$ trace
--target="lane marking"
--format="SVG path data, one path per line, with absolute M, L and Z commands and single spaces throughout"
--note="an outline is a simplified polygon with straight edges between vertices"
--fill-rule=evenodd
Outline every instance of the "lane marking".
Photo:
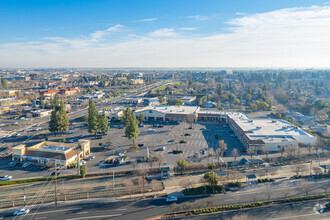
M 116 211 L 126 211 L 128 209 L 116 209 Z
M 48 217 L 39 217 L 34 219 L 37 219 L 35 220 L 40 219 L 46 219 Z
M 87 214 L 89 212 L 78 212 L 80 213 L 75 213 L 78 214 Z
M 123 214 L 115 214 L 111 215 L 108 215 L 94 216 L 81 217 L 77 218 L 65 219 L 68 220 L 73 220 L 88 219 L 100 218 L 109 217 L 113 217 L 120 216 Z
M 287 219 L 291 219 L 301 217 L 309 216 L 316 215 L 315 213 L 311 214 L 299 215 L 294 216 L 290 216 L 277 218 L 269 219 L 270 220 L 276 220 Z
M 70 211 L 81 209 L 83 208 L 76 208 L 74 209 L 68 209 L 56 210 L 52 211 L 42 212 L 30 213 L 26 215 L 44 214 L 57 212 Z M 32 209 L 31 212 L 33 211 Z

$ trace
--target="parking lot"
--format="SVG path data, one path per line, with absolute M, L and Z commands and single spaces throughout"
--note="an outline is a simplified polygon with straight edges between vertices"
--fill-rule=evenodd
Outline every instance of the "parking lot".
M 144 127 L 139 127 L 140 131 L 138 139 L 136 143 L 142 146 L 138 149 L 132 149 L 132 141 L 127 139 L 124 135 L 124 129 L 120 129 L 121 122 L 111 122 L 111 128 L 107 135 L 103 136 L 102 139 L 98 139 L 92 134 L 88 133 L 86 123 L 78 120 L 71 124 L 69 132 L 64 135 L 59 135 L 55 136 L 49 133 L 45 133 L 43 138 L 38 138 L 28 141 L 26 145 L 30 146 L 43 141 L 46 136 L 51 142 L 65 138 L 69 141 L 76 141 L 80 139 L 87 139 L 91 140 L 91 154 L 95 156 L 95 159 L 87 161 L 88 172 L 100 172 L 116 170 L 132 169 L 132 161 L 142 161 L 143 157 L 147 157 L 147 147 L 149 150 L 149 155 L 154 156 L 161 159 L 160 163 L 156 162 L 153 166 L 157 166 L 160 164 L 164 166 L 176 165 L 176 162 L 181 159 L 185 159 L 189 162 L 196 162 L 196 153 L 199 161 L 208 162 L 208 154 L 213 154 L 218 147 L 218 141 L 223 139 L 227 146 L 227 157 L 234 147 L 242 151 L 244 148 L 237 138 L 231 132 L 230 128 L 226 124 L 205 123 L 203 122 L 191 124 L 185 123 L 163 123 L 161 127 L 157 127 L 154 123 L 145 123 Z M 0 163 L 0 173 L 4 175 L 12 175 L 14 178 L 42 176 L 48 176 L 50 171 L 41 171 L 39 166 L 33 165 L 23 169 L 20 165 L 13 167 L 9 167 L 9 160 L 5 164 L 2 160 Z M 103 162 L 110 156 L 119 154 L 124 152 L 128 159 L 121 164 L 116 166 L 98 166 Z M 61 175 L 77 173 L 77 169 L 70 169 L 61 171 Z M 103 149 L 100 145 L 109 145 L 110 142 L 110 150 Z M 183 152 L 179 154 L 174 154 L 172 150 L 182 150 Z M 186 143 L 180 143 L 183 139 Z M 146 162 L 146 166 L 151 165 Z

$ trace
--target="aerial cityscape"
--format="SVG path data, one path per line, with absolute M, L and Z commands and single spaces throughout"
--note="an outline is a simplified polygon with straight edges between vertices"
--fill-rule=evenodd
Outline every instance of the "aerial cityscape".
M 278 1 L 244 0 L 223 1 L 211 0 L 122 0 L 83 0 L 79 1 L 5 0 L 0 2 L 0 140 L 0 219 L 64 219 L 68 220 L 93 219 L 208 219 L 239 220 L 330 219 L 330 3 L 325 1 L 307 0 Z

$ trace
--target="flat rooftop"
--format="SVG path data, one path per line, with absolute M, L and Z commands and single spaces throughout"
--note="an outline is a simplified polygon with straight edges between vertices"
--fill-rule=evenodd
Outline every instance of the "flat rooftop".
M 175 106 L 162 105 L 158 106 L 148 106 L 146 107 L 135 111 L 136 113 L 144 111 L 153 110 L 164 113 L 165 114 L 194 114 L 198 112 L 199 108 L 199 106 Z
M 280 137 L 278 136 L 284 137 L 289 136 L 287 137 L 294 136 L 304 136 L 309 137 L 307 136 L 313 137 L 313 136 L 307 133 L 296 126 L 288 122 L 283 120 L 269 119 L 234 119 L 235 121 L 241 128 L 249 137 L 259 137 L 261 138 L 266 136 L 269 137 Z

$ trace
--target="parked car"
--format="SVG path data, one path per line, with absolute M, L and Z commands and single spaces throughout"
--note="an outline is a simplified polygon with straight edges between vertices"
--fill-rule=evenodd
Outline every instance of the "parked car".
M 205 150 L 201 150 L 201 153 L 204 154 L 207 152 Z
M 96 139 L 102 139 L 103 138 L 102 135 L 98 135 L 97 134 Z
M 14 216 L 17 216 L 27 214 L 29 213 L 30 209 L 26 208 L 21 208 L 23 209 L 18 210 L 13 213 Z
M 124 125 L 120 125 L 119 128 L 119 129 L 123 129 L 124 127 Z
M 26 168 L 32 164 L 29 162 L 27 162 L 23 164 L 22 167 L 22 168 Z
M 50 168 L 46 165 L 42 165 L 40 168 L 40 170 L 44 170 L 48 168 Z
M 145 125 L 143 124 L 139 124 L 139 127 L 145 127 Z
M 106 136 L 107 134 L 108 133 L 104 131 L 103 130 L 102 135 Z
M 89 158 L 89 160 L 95 159 L 95 156 L 94 155 L 90 155 Z
M 86 161 L 85 160 L 81 160 L 79 163 L 80 166 L 84 165 L 85 163 L 86 165 Z
M 164 127 L 161 123 L 160 125 L 159 123 L 158 128 L 160 128 Z
M 13 179 L 12 178 L 12 176 L 6 175 L 4 176 L 0 176 L 0 181 L 5 181 Z
M 155 129 L 148 129 L 149 132 L 155 132 Z
M 9 163 L 10 168 L 11 167 L 13 167 L 18 163 L 16 161 L 13 161 Z
M 165 151 L 166 147 L 164 146 L 163 145 L 160 149 L 161 151 Z
M 174 196 L 170 196 L 172 197 L 167 197 L 166 200 L 166 202 L 173 202 L 178 201 L 178 198 Z

